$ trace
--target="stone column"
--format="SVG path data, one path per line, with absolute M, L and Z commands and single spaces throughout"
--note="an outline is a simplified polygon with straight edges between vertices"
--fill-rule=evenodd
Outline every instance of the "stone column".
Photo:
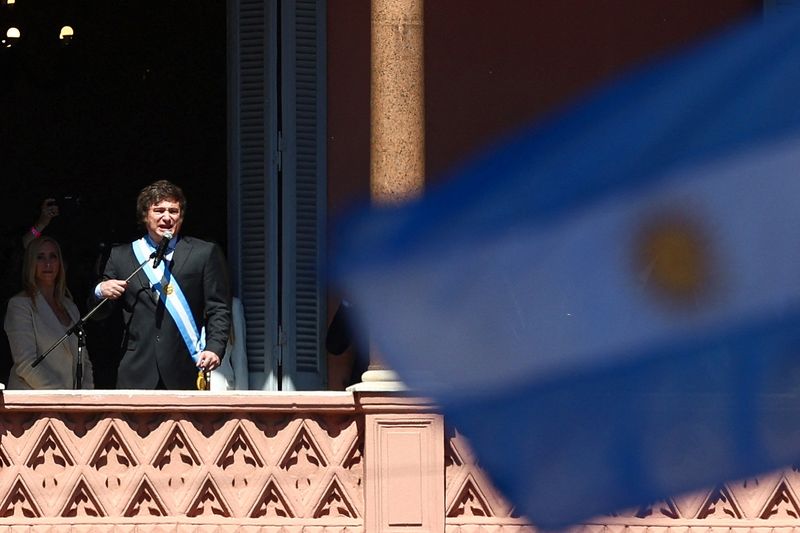
M 425 166 L 423 0 L 371 0 L 371 122 L 370 177 L 372 202 L 376 204 L 400 203 L 418 196 L 423 191 Z M 362 376 L 362 382 L 353 386 L 349 390 L 401 390 L 405 388 L 393 372 L 382 365 L 377 349 L 370 347 L 370 366 Z
M 371 29 L 371 155 L 370 172 L 372 199 L 374 203 L 399 203 L 419 195 L 423 190 L 425 165 L 423 11 L 423 0 L 372 0 Z

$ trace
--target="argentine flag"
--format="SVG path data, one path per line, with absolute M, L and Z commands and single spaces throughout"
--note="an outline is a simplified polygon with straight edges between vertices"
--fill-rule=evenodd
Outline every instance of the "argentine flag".
M 800 19 L 752 23 L 671 61 L 632 74 L 557 117 L 518 133 L 455 172 L 447 184 L 407 206 L 369 210 L 352 217 L 339 229 L 344 243 L 336 260 L 336 279 L 359 314 L 359 325 L 412 390 L 437 399 L 449 421 L 466 435 L 498 487 L 539 527 L 557 528 L 602 514 L 784 466 L 800 459 Z

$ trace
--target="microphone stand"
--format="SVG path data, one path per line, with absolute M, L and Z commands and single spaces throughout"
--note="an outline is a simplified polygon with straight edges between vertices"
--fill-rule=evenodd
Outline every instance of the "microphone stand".
M 85 335 L 84 326 L 87 320 L 98 311 L 100 307 L 108 301 L 107 297 L 102 299 L 99 303 L 73 325 L 67 329 L 63 336 L 44 352 L 35 359 L 31 366 L 36 367 L 50 353 L 71 335 L 74 334 L 78 336 L 78 358 L 76 372 L 75 389 L 82 389 L 83 368 L 82 359 L 83 349 L 85 346 Z M 149 258 L 146 259 L 123 281 L 128 282 L 145 266 L 150 259 L 154 259 L 157 255 L 157 251 L 151 254 Z

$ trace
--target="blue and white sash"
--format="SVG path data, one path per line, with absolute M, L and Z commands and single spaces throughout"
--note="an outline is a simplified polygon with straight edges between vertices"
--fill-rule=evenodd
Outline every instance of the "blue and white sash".
M 133 252 L 140 264 L 147 261 L 142 269 L 177 326 L 193 360 L 197 362 L 199 353 L 205 348 L 205 327 L 199 330 L 195 322 L 190 308 L 182 290 L 176 279 L 172 277 L 166 261 L 161 261 L 157 268 L 153 268 L 150 258 L 155 250 L 155 246 L 148 237 L 144 237 L 132 243 Z

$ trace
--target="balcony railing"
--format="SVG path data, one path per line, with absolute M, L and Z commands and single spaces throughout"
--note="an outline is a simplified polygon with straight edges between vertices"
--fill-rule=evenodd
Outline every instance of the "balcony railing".
M 68 531 L 373 532 L 388 532 L 515 533 L 534 529 L 497 493 L 461 435 L 446 426 L 430 401 L 391 393 L 238 393 L 98 391 L 94 393 L 4 391 L 0 408 L 0 531 Z M 756 529 L 778 533 L 800 530 L 799 473 L 792 470 L 730 484 L 593 520 L 576 528 L 592 532 L 721 531 L 740 533 Z

